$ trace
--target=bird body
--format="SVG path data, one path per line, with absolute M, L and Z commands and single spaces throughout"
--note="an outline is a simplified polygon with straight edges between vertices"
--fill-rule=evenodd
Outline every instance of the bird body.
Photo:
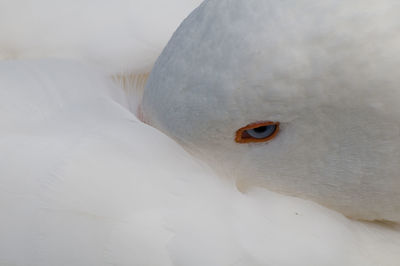
M 207 46 L 197 38 L 202 31 L 193 26 L 197 23 L 199 29 L 221 25 L 213 13 L 224 7 L 230 12 L 220 13 L 222 19 L 230 23 L 229 17 L 237 18 L 236 26 L 247 27 L 245 13 L 273 1 L 206 1 L 189 17 L 165 50 L 150 78 L 142 107 L 146 120 L 169 136 L 142 122 L 130 110 L 140 102 L 140 93 L 127 94 L 112 82 L 109 66 L 114 70 L 126 63 L 106 59 L 96 62 L 73 49 L 66 54 L 55 44 L 54 49 L 36 50 L 34 57 L 53 57 L 55 52 L 90 64 L 58 59 L 0 61 L 0 265 L 27 266 L 81 265 L 86 266 L 131 265 L 190 266 L 249 266 L 272 265 L 276 266 L 367 265 L 397 266 L 400 259 L 400 227 L 394 223 L 375 223 L 352 220 L 338 212 L 306 199 L 303 192 L 294 197 L 272 192 L 265 183 L 255 184 L 253 180 L 263 180 L 278 170 L 287 157 L 286 171 L 278 185 L 290 184 L 284 177 L 303 177 L 305 168 L 319 160 L 320 153 L 309 156 L 314 148 L 358 155 L 363 143 L 357 138 L 370 140 L 380 132 L 382 138 L 363 149 L 366 157 L 348 157 L 348 168 L 343 168 L 343 162 L 333 155 L 332 164 L 322 165 L 326 172 L 313 172 L 313 176 L 351 171 L 357 172 L 365 159 L 373 170 L 382 165 L 393 166 L 378 147 L 375 154 L 368 153 L 373 146 L 392 147 L 392 158 L 396 161 L 396 112 L 382 112 L 395 109 L 391 104 L 397 100 L 395 90 L 390 98 L 387 89 L 379 96 L 368 90 L 370 97 L 361 97 L 356 101 L 345 101 L 345 89 L 337 95 L 330 93 L 322 109 L 304 108 L 304 96 L 310 96 L 316 107 L 324 94 L 304 94 L 286 90 L 268 90 L 268 95 L 263 95 L 263 75 L 246 68 L 236 69 L 235 60 L 244 60 L 242 66 L 254 66 L 244 56 L 219 58 L 205 51 L 203 63 L 200 53 L 196 65 L 190 61 L 197 50 L 184 38 L 190 38 L 201 47 L 213 47 L 213 39 L 206 34 L 202 35 Z M 267 119 L 279 121 L 280 132 L 269 143 L 235 143 L 235 130 L 247 125 L 248 120 L 264 120 L 264 116 L 258 116 L 260 110 L 279 110 Z M 360 110 L 370 111 L 373 106 L 391 131 L 372 129 L 359 135 L 364 123 L 348 128 L 347 133 L 355 132 L 348 140 L 337 133 L 345 127 L 334 128 L 321 123 L 317 134 L 306 135 L 314 121 L 334 122 L 336 118 L 350 126 L 355 118 L 349 111 L 350 105 L 361 119 L 366 117 Z M 224 27 L 208 28 L 222 37 L 222 45 L 233 36 Z M 228 76 L 233 84 L 240 79 L 244 85 L 237 88 L 237 96 L 232 98 L 227 83 Z M 387 182 L 390 171 L 386 171 L 387 176 L 380 181 L 395 192 L 396 182 Z M 261 157 L 265 164 L 258 164 L 258 171 L 252 171 L 256 157 Z M 275 70 L 288 71 L 283 60 L 281 65 L 271 65 Z M 295 183 L 301 193 L 310 180 Z M 310 153 L 304 153 L 305 143 L 310 145 L 310 138 L 316 141 L 309 148 Z M 318 183 L 313 188 L 316 194 L 325 192 Z M 15 58 L 31 57 L 28 49 Z M 130 69 L 143 69 L 139 59 Z M 339 188 L 340 180 L 332 179 L 330 185 Z M 376 200 L 375 192 L 373 184 L 369 200 Z M 263 70 L 263 59 L 261 55 L 256 66 Z M 271 156 L 265 156 L 265 148 L 272 149 Z M 327 133 L 328 128 L 337 137 L 332 139 Z M 215 167 L 211 160 L 217 160 L 221 167 Z M 258 99 L 265 99 L 265 106 L 259 104 Z M 228 45 L 220 48 L 231 52 Z M 366 106 L 368 99 L 376 101 Z M 272 14 L 279 15 L 279 7 Z M 330 156 L 322 156 L 326 163 Z M 250 88 L 258 94 L 248 93 Z M 304 4 L 312 1 L 296 1 Z
M 399 260 L 400 232 L 397 227 L 354 221 L 312 202 L 277 194 L 262 188 L 251 188 L 244 194 L 237 189 L 235 182 L 217 175 L 204 164 L 196 160 L 168 137 L 138 120 L 129 110 L 122 89 L 114 86 L 104 75 L 87 66 L 67 61 L 43 60 L 39 61 L 13 61 L 0 63 L 1 110 L 0 175 L 1 204 L 0 213 L 0 265 L 38 265 L 219 265 L 396 265 Z

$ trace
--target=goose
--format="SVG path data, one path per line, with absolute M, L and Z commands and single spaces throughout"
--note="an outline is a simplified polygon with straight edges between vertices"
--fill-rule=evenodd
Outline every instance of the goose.
M 105 73 L 88 65 L 69 60 L 47 59 L 0 61 L 0 130 L 0 236 L 0 265 L 32 266 L 75 265 L 80 266 L 141 265 L 194 265 L 230 265 L 245 266 L 276 265 L 281 266 L 296 265 L 397 265 L 400 258 L 400 232 L 398 226 L 355 221 L 313 202 L 272 192 L 260 187 L 249 188 L 245 193 L 239 191 L 235 182 L 218 174 L 211 168 L 188 153 L 173 140 L 154 128 L 143 123 L 131 112 L 122 88 L 116 86 Z
M 261 186 L 280 193 L 312 200 L 352 218 L 362 220 L 400 222 L 400 91 L 399 87 L 400 39 L 395 33 L 400 24 L 400 4 L 394 0 L 377 1 L 311 1 L 207 0 L 184 21 L 158 60 L 150 76 L 144 95 L 142 109 L 146 121 L 176 140 L 189 151 L 208 163 L 221 174 L 235 180 L 239 188 L 244 191 L 253 186 Z
M 115 86 L 105 70 L 86 63 L 56 59 L 0 61 L 0 151 L 0 265 L 97 265 L 233 265 L 237 266 L 286 265 L 397 265 L 400 258 L 400 233 L 398 225 L 366 222 L 350 219 L 340 213 L 309 200 L 277 193 L 260 186 L 249 186 L 244 190 L 234 178 L 229 178 L 202 157 L 197 159 L 198 142 L 178 137 L 156 123 L 150 111 L 157 108 L 149 102 L 159 63 L 150 78 L 141 109 L 145 121 L 168 135 L 142 122 L 130 111 L 129 101 L 122 88 Z M 244 126 L 239 132 L 238 141 L 249 141 L 245 131 L 254 135 L 260 132 Z M 276 120 L 274 126 L 280 129 L 275 138 L 282 137 L 285 122 Z M 208 134 L 212 146 L 214 135 L 211 130 Z M 207 6 L 206 1 L 194 14 Z M 189 135 L 198 132 L 186 131 Z M 260 144 L 255 142 L 242 145 Z

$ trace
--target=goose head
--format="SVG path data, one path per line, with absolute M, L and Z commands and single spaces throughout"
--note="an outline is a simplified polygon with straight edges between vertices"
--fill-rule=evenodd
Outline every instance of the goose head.
M 263 186 L 271 190 L 315 201 L 355 219 L 400 221 L 400 37 L 397 33 L 400 26 L 400 4 L 393 0 L 375 1 L 371 0 L 329 1 L 293 0 L 286 1 L 232 0 L 207 0 L 183 22 L 157 61 L 146 86 L 142 106 L 145 120 L 174 139 L 195 155 L 206 161 L 220 173 L 233 179 L 243 191 L 252 186 Z

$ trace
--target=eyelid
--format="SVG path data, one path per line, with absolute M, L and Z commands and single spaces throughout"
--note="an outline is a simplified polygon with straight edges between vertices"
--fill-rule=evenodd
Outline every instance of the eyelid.
M 267 121 L 262 121 L 264 122 L 260 122 L 252 123 L 246 126 L 241 128 L 236 131 L 235 141 L 238 143 L 252 143 L 256 142 L 256 143 L 269 141 L 276 137 L 279 131 L 279 127 L 280 123 L 279 122 Z M 269 136 L 265 138 L 261 139 L 257 139 L 252 137 L 247 134 L 248 135 L 245 135 L 247 130 L 249 130 L 260 127 L 265 126 L 272 126 L 270 125 L 275 125 L 276 127 L 275 131 Z

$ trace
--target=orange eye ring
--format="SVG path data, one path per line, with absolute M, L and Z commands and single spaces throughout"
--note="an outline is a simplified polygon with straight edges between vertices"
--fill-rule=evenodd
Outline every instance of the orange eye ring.
M 265 121 L 263 122 L 259 122 L 250 124 L 236 131 L 236 135 L 235 140 L 238 143 L 255 143 L 266 142 L 271 140 L 276 137 L 279 131 L 279 127 L 280 123 L 279 122 Z M 275 127 L 272 133 L 267 136 L 263 138 L 258 138 L 254 137 L 249 134 L 249 130 L 252 130 L 264 127 L 269 127 L 271 126 L 275 126 Z

